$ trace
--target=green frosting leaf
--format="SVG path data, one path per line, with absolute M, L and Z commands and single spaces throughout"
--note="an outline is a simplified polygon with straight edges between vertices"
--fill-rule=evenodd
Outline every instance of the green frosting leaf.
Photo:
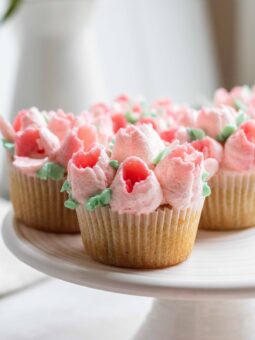
M 111 189 L 108 188 L 104 190 L 101 193 L 91 197 L 87 200 L 85 204 L 85 208 L 90 211 L 94 211 L 97 207 L 102 206 L 108 205 L 110 202 L 112 193 Z
M 79 203 L 75 200 L 73 198 L 69 197 L 64 203 L 64 206 L 69 209 L 73 210 L 77 208 L 79 205 Z
M 236 122 L 237 126 L 239 126 L 244 122 L 250 119 L 250 117 L 246 114 L 244 112 L 240 112 L 236 118 Z
M 132 124 L 134 124 L 139 120 L 130 112 L 126 112 L 125 117 L 128 122 Z
M 117 169 L 119 168 L 119 162 L 116 160 L 111 160 L 109 163 L 109 164 L 112 168 Z
M 189 128 L 188 131 L 189 136 L 191 140 L 191 141 L 200 140 L 204 138 L 205 136 L 205 132 L 201 129 L 197 129 Z
M 202 173 L 202 181 L 205 182 L 206 182 L 209 176 L 209 173 L 205 171 Z
M 60 192 L 65 192 L 70 193 L 71 191 L 71 187 L 70 183 L 66 180 L 63 184 L 61 189 Z
M 48 162 L 43 165 L 43 167 L 38 171 L 37 172 L 37 177 L 43 180 L 51 179 L 56 180 L 60 180 L 64 178 L 65 170 L 66 169 L 62 166 L 52 162 Z
M 113 148 L 115 143 L 115 139 L 112 139 L 109 143 L 109 149 L 112 151 Z
M 169 154 L 170 150 L 169 148 L 165 148 L 164 150 L 160 152 L 157 156 L 152 162 L 155 166 L 156 165 L 162 160 Z
M 236 129 L 236 127 L 232 125 L 226 125 L 221 133 L 216 136 L 216 139 L 220 142 L 224 142 L 228 139 L 230 135 L 234 133 Z
M 4 139 L 2 139 L 2 143 L 4 148 L 12 155 L 14 155 L 15 149 L 15 144 Z
M 211 189 L 209 185 L 205 182 L 203 185 L 203 195 L 204 197 L 208 197 L 211 193 Z
M 242 110 L 246 111 L 247 109 L 247 107 L 240 99 L 236 98 L 234 100 L 234 105 L 236 110 Z

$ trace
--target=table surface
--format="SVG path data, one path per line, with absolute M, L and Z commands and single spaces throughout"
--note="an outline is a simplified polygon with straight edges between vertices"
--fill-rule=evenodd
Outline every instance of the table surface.
M 111 293 L 82 287 L 47 277 L 24 264 L 15 258 L 4 245 L 1 236 L 0 239 L 0 340 L 41 340 L 58 338 L 62 340 L 131 340 L 144 320 L 151 306 L 152 299 Z M 0 198 L 0 226 L 5 215 L 10 208 L 10 203 Z M 15 327 L 10 326 L 15 323 Z

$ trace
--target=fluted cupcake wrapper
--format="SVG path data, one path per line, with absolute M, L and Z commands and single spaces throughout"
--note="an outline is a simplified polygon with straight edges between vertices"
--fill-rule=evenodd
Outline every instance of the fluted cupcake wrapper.
M 85 247 L 88 254 L 96 260 L 103 263 L 120 267 L 139 268 L 149 268 L 153 269 L 166 267 L 177 264 L 185 260 L 190 254 L 192 250 L 197 232 L 200 217 L 203 204 L 203 200 L 187 210 L 181 210 L 173 209 L 168 206 L 159 207 L 154 213 L 137 215 L 133 214 L 120 214 L 111 211 L 110 207 L 103 207 L 97 208 L 93 213 L 81 206 L 77 209 L 77 213 L 83 241 Z
M 73 210 L 66 209 L 64 206 L 64 202 L 66 198 L 66 194 L 60 192 L 64 180 L 55 181 L 50 179 L 44 180 L 22 174 L 21 172 L 11 165 L 9 167 L 10 196 L 13 204 L 15 216 L 16 218 L 28 226 L 37 229 L 50 232 L 61 233 L 72 233 L 79 232 L 79 227 L 76 212 Z
M 234 172 L 221 171 L 213 177 L 209 182 L 212 192 L 212 194 L 206 199 L 202 213 L 199 228 L 217 230 L 222 230 L 241 229 L 254 226 L 255 224 L 255 171 L 242 173 Z

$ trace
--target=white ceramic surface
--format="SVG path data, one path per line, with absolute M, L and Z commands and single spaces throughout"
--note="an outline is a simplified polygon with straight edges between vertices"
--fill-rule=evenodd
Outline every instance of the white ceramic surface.
M 253 228 L 237 232 L 227 232 L 221 233 L 200 231 L 196 243 L 193 253 L 189 260 L 180 265 L 162 270 L 131 270 L 107 266 L 97 263 L 87 256 L 83 248 L 80 236 L 58 235 L 45 233 L 33 230 L 17 223 L 13 226 L 13 214 L 10 210 L 4 221 L 3 228 L 3 237 L 8 248 L 19 258 L 24 262 L 52 276 L 74 283 L 94 288 L 130 294 L 172 299 L 191 299 L 240 298 L 255 297 L 255 229 Z

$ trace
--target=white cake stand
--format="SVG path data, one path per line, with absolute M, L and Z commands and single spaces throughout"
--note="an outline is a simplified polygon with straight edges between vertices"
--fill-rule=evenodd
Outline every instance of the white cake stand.
M 255 304 L 251 298 L 255 298 L 255 228 L 234 232 L 211 232 L 199 231 L 195 247 L 192 255 L 189 260 L 180 265 L 162 270 L 131 270 L 106 266 L 93 261 L 85 252 L 79 235 L 57 235 L 34 230 L 14 221 L 12 211 L 9 211 L 3 223 L 3 238 L 10 251 L 25 263 L 51 276 L 77 284 L 93 288 L 121 293 L 154 297 L 155 301 L 149 314 L 134 339 L 139 340 L 238 340 L 255 340 Z

